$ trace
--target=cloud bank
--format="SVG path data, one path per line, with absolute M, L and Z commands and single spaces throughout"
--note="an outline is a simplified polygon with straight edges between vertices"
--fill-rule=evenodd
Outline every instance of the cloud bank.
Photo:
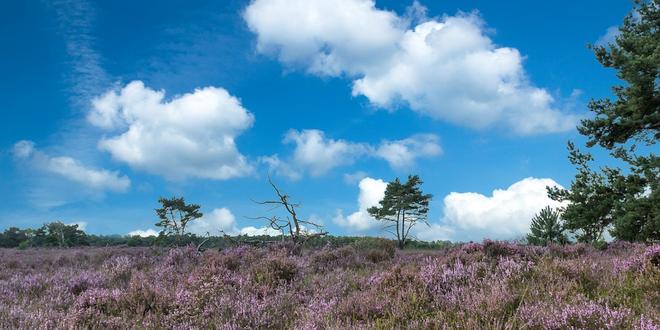
M 158 236 L 158 234 L 160 233 L 153 229 L 149 229 L 145 230 L 135 230 L 128 233 L 128 236 L 138 236 L 143 237 Z
M 418 226 L 416 234 L 420 239 L 429 240 L 448 239 L 466 241 L 470 240 L 479 241 L 485 238 L 498 239 L 510 239 L 519 238 L 528 233 L 532 217 L 546 206 L 557 207 L 561 204 L 552 200 L 547 196 L 546 186 L 561 186 L 552 179 L 530 177 L 521 180 L 504 189 L 495 189 L 490 196 L 472 192 L 453 192 L 447 195 L 443 201 L 444 216 L 439 223 L 433 223 L 430 227 Z
M 189 223 L 187 227 L 187 232 L 202 236 L 209 234 L 213 236 L 219 236 L 223 234 L 234 235 L 238 235 L 257 236 L 261 235 L 278 236 L 282 233 L 269 227 L 256 227 L 252 226 L 238 227 L 236 219 L 232 212 L 227 208 L 215 208 L 211 212 L 204 214 L 204 216 Z M 151 228 L 144 230 L 136 230 L 128 233 L 129 236 L 139 236 L 143 237 L 154 236 L 158 236 L 159 232 Z
M 521 180 L 504 189 L 495 189 L 490 196 L 472 192 L 451 192 L 442 200 L 443 208 L 443 217 L 437 222 L 431 221 L 430 226 L 421 225 L 413 227 L 412 234 L 419 239 L 429 241 L 440 240 L 465 241 L 480 241 L 485 238 L 498 239 L 513 239 L 521 237 L 528 233 L 532 217 L 546 206 L 557 207 L 561 204 L 548 198 L 546 190 L 547 186 L 561 186 L 552 179 L 530 177 Z M 332 222 L 347 230 L 352 234 L 359 234 L 379 227 L 379 222 L 372 218 L 367 211 L 368 207 L 376 206 L 383 197 L 387 184 L 383 180 L 366 177 L 359 182 L 358 210 L 345 217 L 340 209 Z
M 190 223 L 188 230 L 192 233 L 199 235 L 205 235 L 208 233 L 211 235 L 219 235 L 223 232 L 229 235 L 241 235 L 254 236 L 263 235 L 276 236 L 281 235 L 281 232 L 269 227 L 260 227 L 248 226 L 239 228 L 235 217 L 228 208 L 217 208 L 200 218 Z

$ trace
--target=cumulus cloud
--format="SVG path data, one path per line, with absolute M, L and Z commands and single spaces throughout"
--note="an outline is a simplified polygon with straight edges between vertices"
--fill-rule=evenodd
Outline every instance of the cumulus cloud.
M 375 150 L 375 154 L 379 157 L 385 159 L 392 168 L 403 169 L 412 167 L 418 157 L 433 157 L 441 154 L 442 150 L 440 146 L 438 136 L 431 134 L 419 134 L 405 139 L 393 141 L 385 141 Z
M 574 128 L 577 118 L 561 111 L 554 106 L 556 102 L 547 90 L 536 87 L 530 82 L 522 65 L 523 57 L 517 49 L 496 46 L 487 34 L 485 24 L 477 14 L 460 14 L 431 19 L 423 17 L 424 9 L 418 5 L 410 11 L 414 14 L 402 17 L 393 12 L 376 8 L 373 0 L 341 0 L 329 2 L 322 0 L 255 0 L 245 9 L 244 18 L 250 30 L 257 35 L 257 51 L 276 56 L 281 63 L 292 68 L 302 68 L 313 74 L 324 76 L 346 76 L 353 80 L 353 95 L 366 96 L 373 105 L 390 110 L 402 105 L 433 118 L 479 129 L 498 125 L 507 127 L 520 134 L 530 134 L 565 131 Z
M 83 165 L 77 160 L 70 157 L 63 156 L 53 157 L 35 148 L 35 142 L 24 140 L 18 142 L 14 145 L 13 152 L 14 157 L 19 160 L 26 161 L 37 169 L 60 176 L 69 180 L 96 190 L 109 190 L 119 192 L 125 192 L 130 186 L 130 179 L 124 175 L 120 175 L 118 171 L 111 171 L 103 169 L 96 169 Z
M 343 140 L 336 140 L 326 137 L 323 131 L 310 129 L 301 131 L 291 130 L 285 135 L 284 143 L 295 143 L 295 148 L 292 159 L 294 163 L 303 168 L 308 169 L 311 175 L 316 176 L 322 174 L 335 167 L 353 163 L 355 159 L 370 152 L 368 145 L 361 143 L 356 143 Z
M 501 239 L 510 239 L 523 236 L 528 232 L 532 217 L 545 206 L 558 207 L 561 203 L 551 200 L 547 195 L 546 186 L 561 186 L 552 179 L 545 178 L 541 179 L 529 177 L 515 183 L 505 189 L 495 189 L 490 196 L 472 192 L 453 192 L 446 196 L 443 201 L 444 216 L 439 223 L 435 223 L 428 227 L 422 227 L 416 228 L 416 236 L 421 239 L 428 240 L 446 239 L 461 240 L 480 240 L 484 238 Z
M 257 34 L 257 48 L 260 52 L 272 54 L 278 57 L 280 61 L 288 65 L 305 67 L 310 72 L 322 75 L 337 76 L 345 73 L 356 74 L 371 69 L 373 60 L 385 54 L 390 54 L 396 51 L 396 44 L 404 32 L 398 27 L 400 20 L 395 13 L 375 9 L 374 1 L 352 0 L 325 1 L 321 0 L 258 0 L 252 2 L 245 10 L 244 17 L 250 29 Z
M 136 236 L 145 237 L 154 236 L 158 236 L 158 234 L 160 233 L 153 229 L 149 229 L 145 230 L 135 230 L 128 233 L 128 236 Z
M 261 162 L 267 164 L 270 170 L 275 173 L 296 180 L 301 178 L 303 173 L 307 172 L 313 176 L 318 176 L 338 167 L 352 164 L 361 157 L 370 157 L 382 159 L 388 162 L 390 166 L 396 169 L 408 169 L 413 166 L 418 158 L 429 157 L 440 155 L 442 151 L 438 137 L 432 134 L 419 134 L 400 140 L 385 140 L 376 146 L 365 143 L 330 138 L 322 131 L 314 129 L 289 130 L 282 141 L 286 144 L 295 144 L 292 157 L 285 161 L 275 155 L 260 158 Z
M 189 177 L 216 179 L 226 179 L 248 175 L 253 169 L 244 156 L 238 151 L 235 140 L 242 132 L 251 127 L 254 121 L 253 115 L 242 107 L 239 100 L 222 88 L 206 87 L 165 101 L 165 91 L 158 91 L 148 88 L 140 81 L 134 81 L 119 90 L 112 90 L 93 100 L 93 108 L 88 114 L 87 118 L 90 123 L 109 132 L 111 136 L 103 138 L 99 143 L 99 148 L 110 153 L 114 159 L 125 163 L 135 168 L 173 180 L 180 180 Z
M 361 179 L 359 185 L 358 210 L 345 217 L 340 209 L 332 221 L 338 225 L 354 232 L 363 232 L 376 227 L 378 223 L 367 211 L 368 208 L 375 206 L 383 199 L 387 183 L 380 179 L 375 179 L 368 177 Z
M 254 236 L 261 235 L 278 236 L 282 233 L 269 227 L 260 227 L 248 226 L 240 228 L 237 223 L 236 219 L 232 212 L 227 208 L 216 208 L 209 213 L 204 215 L 203 217 L 191 222 L 188 226 L 188 231 L 198 235 L 206 235 L 207 233 L 211 235 L 218 235 L 221 233 L 225 233 L 229 235 L 241 235 Z
M 234 234 L 238 231 L 235 216 L 226 208 L 217 208 L 206 214 L 201 218 L 191 222 L 188 227 L 188 230 L 192 233 L 200 235 L 204 235 L 208 233 L 212 235 L 217 235 L 222 231 L 228 234 Z

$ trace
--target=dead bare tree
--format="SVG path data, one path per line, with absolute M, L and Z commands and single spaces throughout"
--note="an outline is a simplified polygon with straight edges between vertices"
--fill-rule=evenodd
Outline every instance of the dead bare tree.
M 290 196 L 281 192 L 279 188 L 275 185 L 269 175 L 268 182 L 274 190 L 277 196 L 276 200 L 254 201 L 254 202 L 261 205 L 268 205 L 272 206 L 271 211 L 282 208 L 287 212 L 287 216 L 283 218 L 276 215 L 255 217 L 250 219 L 267 221 L 270 228 L 280 231 L 283 238 L 287 236 L 296 244 L 303 243 L 311 238 L 324 236 L 328 233 L 323 230 L 323 226 L 312 221 L 300 219 L 297 213 L 296 209 L 300 208 L 300 204 L 295 203 L 290 201 Z

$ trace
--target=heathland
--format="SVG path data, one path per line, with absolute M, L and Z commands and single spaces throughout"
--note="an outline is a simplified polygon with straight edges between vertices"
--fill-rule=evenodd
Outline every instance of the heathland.
M 0 249 L 0 328 L 51 329 L 68 328 L 205 328 L 240 329 L 277 328 L 316 329 L 377 328 L 444 329 L 657 329 L 660 325 L 660 246 L 617 242 L 598 250 L 586 244 L 538 246 L 489 241 L 425 250 L 414 249 L 396 250 L 394 242 L 386 240 L 358 240 L 346 245 L 309 248 L 286 243 L 274 243 L 259 247 L 244 245 L 200 251 L 194 246 L 168 249 L 157 247 L 93 247 L 62 249 Z

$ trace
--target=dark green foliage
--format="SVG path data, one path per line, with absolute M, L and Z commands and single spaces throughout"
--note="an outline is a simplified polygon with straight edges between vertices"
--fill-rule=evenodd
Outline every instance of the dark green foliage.
M 596 117 L 583 120 L 578 128 L 579 132 L 588 138 L 587 147 L 598 145 L 610 151 L 612 156 L 626 164 L 628 168 L 624 169 L 605 167 L 599 170 L 591 170 L 587 164 L 594 160 L 589 153 L 582 153 L 569 142 L 570 160 L 579 170 L 569 190 L 549 188 L 549 196 L 554 200 L 570 202 L 562 214 L 567 229 L 578 234 L 578 241 L 594 242 L 600 239 L 604 230 L 608 228 L 613 237 L 623 240 L 647 242 L 660 240 L 660 159 L 652 152 L 660 136 L 660 93 L 658 86 L 660 79 L 660 0 L 645 1 L 635 0 L 635 10 L 625 18 L 615 42 L 608 45 L 592 47 L 598 60 L 604 67 L 615 69 L 618 77 L 626 84 L 612 87 L 616 99 L 591 100 L 589 107 Z M 640 149 L 648 151 L 646 155 L 639 154 Z
M 299 272 L 298 266 L 289 259 L 278 258 L 274 257 L 268 257 L 253 265 L 251 273 L 255 282 L 273 287 L 283 283 L 291 283 Z
M 16 227 L 10 227 L 3 232 L 0 236 L 0 247 L 11 248 L 18 247 L 21 242 L 27 240 L 28 238 L 26 231 L 20 229 Z
M 608 98 L 590 101 L 589 109 L 596 114 L 595 118 L 582 120 L 579 132 L 589 137 L 588 146 L 598 144 L 610 150 L 618 144 L 626 144 L 630 139 L 654 143 L 660 138 L 660 92 L 658 88 L 660 60 L 660 1 L 656 0 L 648 1 L 636 0 L 635 16 L 632 11 L 624 20 L 623 25 L 619 28 L 620 33 L 615 42 L 608 45 L 592 46 L 598 61 L 606 68 L 616 69 L 618 78 L 627 83 L 623 86 L 616 86 L 612 88 L 617 99 L 612 100 Z
M 41 228 L 33 229 L 20 229 L 15 227 L 11 227 L 5 230 L 0 236 L 0 247 L 13 248 L 17 247 L 26 248 L 31 246 L 40 247 L 63 247 L 82 246 L 89 245 L 88 238 L 84 231 L 80 230 L 77 224 L 68 225 L 58 221 L 45 224 Z
M 593 171 L 589 168 L 589 164 L 594 160 L 590 154 L 580 152 L 570 141 L 568 145 L 570 162 L 577 167 L 578 172 L 571 185 L 570 191 L 556 187 L 548 187 L 548 193 L 550 198 L 557 201 L 570 202 L 567 206 L 562 208 L 562 216 L 564 220 L 564 228 L 574 234 L 578 242 L 594 242 L 601 239 L 604 231 L 612 223 L 613 209 L 616 199 L 610 180 L 619 171 L 607 168 L 603 172 L 611 174 L 609 177 L 602 173 Z
M 70 247 L 75 246 L 88 245 L 87 237 L 84 231 L 80 230 L 77 224 L 69 225 L 68 225 L 58 221 L 46 224 L 39 228 L 35 229 L 29 229 L 25 231 L 29 241 L 30 246 L 55 247 Z
M 396 238 L 400 249 L 403 249 L 408 239 L 411 228 L 415 226 L 418 222 L 422 222 L 428 225 L 427 216 L 429 209 L 429 202 L 432 197 L 430 194 L 423 194 L 420 187 L 423 182 L 417 175 L 410 175 L 406 183 L 401 183 L 398 178 L 388 184 L 386 188 L 384 198 L 379 202 L 380 206 L 375 206 L 368 209 L 369 214 L 378 220 L 390 222 L 384 229 L 393 234 Z
M 546 245 L 550 243 L 563 244 L 567 243 L 567 238 L 563 231 L 562 225 L 560 221 L 560 215 L 559 211 L 551 209 L 548 205 L 532 218 L 532 222 L 530 228 L 531 233 L 527 235 L 527 239 L 528 243 L 536 245 Z
M 177 245 L 181 243 L 181 238 L 186 234 L 185 230 L 188 223 L 203 216 L 202 212 L 199 212 L 200 206 L 196 204 L 186 204 L 183 197 L 173 197 L 170 199 L 160 197 L 159 202 L 162 206 L 161 208 L 155 210 L 160 220 L 156 225 L 163 228 L 160 233 L 160 237 L 164 237 L 171 236 L 175 237 Z
M 362 239 L 356 240 L 352 245 L 358 253 L 364 255 L 367 260 L 376 263 L 394 258 L 396 251 L 396 244 L 391 240 L 380 238 L 366 237 Z
M 66 247 L 88 245 L 87 238 L 85 232 L 79 229 L 77 224 L 67 225 L 61 222 L 57 221 L 45 225 L 39 230 L 39 234 L 44 233 L 44 238 L 47 242 L 46 246 L 53 246 Z

